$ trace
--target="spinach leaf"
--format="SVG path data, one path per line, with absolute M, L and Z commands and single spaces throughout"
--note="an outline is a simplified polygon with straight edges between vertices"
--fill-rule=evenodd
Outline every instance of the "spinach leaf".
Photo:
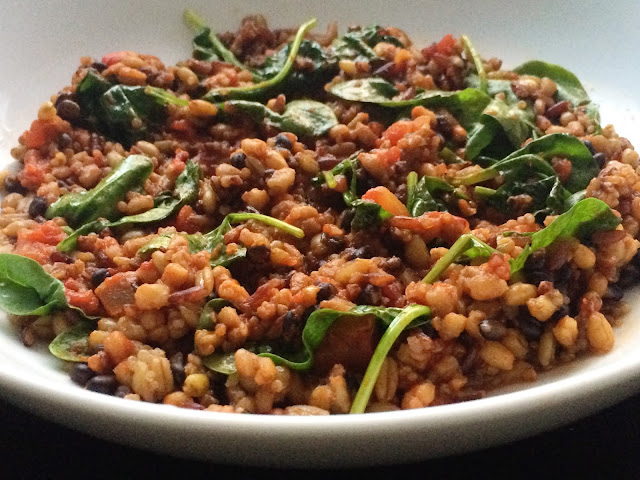
M 49 346 L 49 350 L 53 355 L 62 360 L 72 362 L 86 362 L 92 353 L 89 347 L 89 336 L 96 327 L 88 322 L 83 321 L 62 332 L 53 339 Z
M 218 313 L 223 307 L 231 305 L 231 302 L 225 299 L 221 298 L 215 298 L 208 301 L 203 308 L 197 325 L 197 329 L 203 329 L 212 330 L 215 326 L 211 318 L 211 313 Z
M 226 216 L 217 228 L 207 233 L 183 234 L 186 238 L 188 242 L 190 253 L 195 253 L 206 250 L 212 252 L 216 249 L 224 246 L 224 236 L 231 228 L 232 224 L 245 222 L 250 220 L 259 221 L 265 224 L 279 229 L 297 238 L 304 238 L 304 231 L 281 220 L 265 215 L 254 213 L 231 213 Z M 143 246 L 138 250 L 138 254 L 142 254 L 159 249 L 167 248 L 174 234 L 165 233 L 159 235 Z M 235 253 L 227 255 L 222 247 L 218 256 L 210 261 L 212 266 L 220 265 L 225 266 L 238 259 L 246 256 L 246 248 L 240 246 Z
M 317 24 L 316 19 L 311 19 L 300 26 L 290 47 L 286 61 L 278 74 L 270 78 L 248 86 L 217 88 L 211 90 L 202 97 L 205 100 L 212 102 L 218 102 L 227 99 L 249 99 L 266 96 L 273 88 L 283 82 L 289 74 L 293 66 L 305 34 Z
M 85 77 L 81 80 L 76 89 L 76 96 L 81 109 L 81 116 L 89 125 L 103 133 L 107 136 L 128 145 L 146 136 L 150 130 L 161 126 L 166 119 L 166 103 L 156 96 L 147 95 L 144 86 L 111 85 L 96 70 L 88 69 Z
M 325 51 L 317 42 L 309 40 L 303 40 L 300 45 L 297 56 L 298 62 L 302 63 L 303 68 L 297 68 L 296 63 L 289 75 L 280 86 L 280 90 L 286 93 L 295 94 L 327 83 L 338 71 L 337 59 L 330 50 Z M 291 44 L 288 44 L 274 54 L 266 58 L 263 64 L 253 71 L 262 78 L 271 78 L 275 76 L 284 68 L 291 49 Z
M 183 18 L 185 22 L 196 34 L 193 40 L 193 54 L 194 58 L 202 60 L 211 61 L 220 59 L 232 65 L 241 70 L 248 68 L 241 63 L 229 49 L 227 49 L 217 36 L 210 28 L 206 26 L 203 19 L 191 9 L 186 9 L 183 13 Z
M 351 316 L 360 317 L 372 314 L 386 325 L 391 324 L 398 317 L 413 307 L 403 309 L 392 307 L 380 307 L 365 305 L 359 305 L 346 312 L 330 309 L 318 309 L 310 314 L 304 326 L 302 334 L 303 350 L 287 358 L 271 353 L 263 353 L 259 355 L 270 358 L 278 365 L 285 365 L 294 370 L 308 370 L 313 367 L 314 354 L 324 338 L 328 330 L 335 321 L 344 316 Z M 413 309 L 408 323 L 412 322 L 412 327 L 425 323 L 417 318 L 429 315 L 430 311 L 428 307 L 421 307 L 414 316 Z
M 126 193 L 141 187 L 153 170 L 153 163 L 150 158 L 143 155 L 130 155 L 107 177 L 99 182 L 97 186 L 88 191 L 66 194 L 49 206 L 45 217 L 49 219 L 59 216 L 65 218 L 69 224 L 76 227 L 93 221 L 99 218 L 113 219 L 118 213 L 117 202 L 125 197 Z
M 471 234 L 462 234 L 442 257 L 438 260 L 427 274 L 422 281 L 426 283 L 431 284 L 438 280 L 441 274 L 452 264 L 462 260 L 469 260 L 480 257 L 488 257 L 496 250 L 491 247 L 475 236 Z
M 235 352 L 221 352 L 217 351 L 201 359 L 204 366 L 213 371 L 226 375 L 231 375 L 236 373 L 237 371 L 234 359 Z M 243 348 L 253 353 L 270 353 L 272 350 L 270 345 L 259 345 L 251 343 L 243 345 Z
M 201 174 L 200 167 L 192 160 L 188 160 L 183 171 L 177 178 L 175 183 L 174 196 L 166 195 L 157 197 L 154 208 L 142 213 L 123 217 L 116 221 L 110 222 L 104 219 L 99 219 L 88 223 L 74 231 L 57 245 L 57 249 L 62 252 L 72 251 L 76 246 L 78 237 L 94 232 L 98 232 L 110 227 L 116 227 L 127 224 L 141 225 L 161 221 L 175 213 L 183 206 L 194 202 L 198 195 L 198 184 Z
M 147 253 L 151 253 L 158 250 L 166 250 L 170 243 L 173 234 L 163 233 L 164 234 L 159 234 L 150 241 L 141 247 L 137 252 L 138 255 L 143 255 Z
M 467 53 L 467 57 L 471 59 L 474 64 L 479 81 L 479 88 L 482 92 L 487 93 L 488 89 L 488 82 L 482 59 L 470 40 L 468 36 L 462 35 L 460 39 Z
M 430 108 L 444 108 L 451 112 L 465 128 L 469 129 L 478 121 L 482 113 L 492 99 L 477 88 L 469 88 L 459 91 L 428 90 L 419 92 L 411 99 L 395 99 L 399 92 L 392 84 L 381 78 L 375 77 L 366 78 L 351 80 L 334 85 L 328 92 L 338 97 L 350 101 L 376 104 L 383 107 L 392 108 L 403 108 L 421 105 Z
M 407 178 L 407 208 L 412 216 L 416 217 L 430 211 L 447 211 L 445 204 L 442 200 L 436 200 L 436 197 L 444 193 L 450 193 L 454 192 L 454 187 L 440 178 L 434 177 L 424 176 L 418 181 L 416 172 L 410 172 Z
M 472 160 L 493 143 L 495 143 L 494 148 L 498 148 L 500 152 L 504 152 L 504 143 L 500 138 L 504 136 L 511 148 L 507 147 L 509 152 L 520 147 L 537 129 L 533 109 L 529 106 L 520 109 L 518 101 L 513 103 L 494 97 L 486 107 L 478 121 L 468 133 L 468 138 L 466 148 L 466 160 Z
M 64 286 L 61 281 L 48 274 L 39 263 L 29 258 L 18 255 L 6 253 L 0 253 L 0 308 L 8 313 L 16 315 L 46 315 L 55 310 L 66 309 L 68 305 L 65 295 Z
M 201 176 L 201 170 L 197 163 L 190 159 L 185 163 L 185 168 L 176 179 L 173 196 L 167 196 L 156 198 L 156 204 L 152 209 L 138 214 L 126 216 L 110 224 L 111 228 L 126 224 L 141 224 L 154 223 L 165 219 L 175 213 L 183 206 L 193 203 L 198 198 L 198 182 Z
M 558 65 L 538 60 L 534 60 L 525 63 L 512 70 L 520 75 L 528 75 L 535 76 L 540 78 L 547 77 L 554 81 L 557 86 L 557 97 L 558 101 L 568 100 L 574 107 L 590 103 L 590 98 L 580 81 L 573 73 Z
M 352 228 L 357 230 L 366 229 L 379 226 L 385 220 L 393 216 L 376 202 L 359 199 L 357 192 L 357 176 L 356 171 L 358 164 L 357 157 L 360 152 L 356 152 L 349 157 L 345 159 L 335 166 L 332 170 L 323 172 L 312 180 L 312 184 L 317 184 L 327 183 L 331 189 L 335 187 L 335 175 L 344 175 L 349 180 L 349 187 L 343 194 L 343 199 L 346 205 L 354 210 L 354 217 L 351 223 Z
M 454 179 L 455 184 L 470 185 L 483 182 L 499 175 L 506 175 L 505 182 L 506 188 L 512 193 L 516 190 L 514 182 L 519 181 L 523 182 L 533 173 L 543 177 L 556 177 L 556 173 L 550 163 L 554 157 L 560 157 L 567 158 L 572 164 L 571 172 L 563 187 L 571 194 L 584 189 L 597 174 L 599 170 L 597 164 L 586 146 L 577 138 L 571 135 L 558 133 L 547 135 L 533 141 L 490 166 L 472 174 Z M 566 196 L 558 191 L 556 197 Z M 556 185 L 553 180 L 551 185 Z
M 333 42 L 332 48 L 338 58 L 358 62 L 367 62 L 379 58 L 372 48 L 379 43 L 384 42 L 400 47 L 404 47 L 401 41 L 393 35 L 386 34 L 382 28 L 378 25 L 374 24 L 362 27 L 355 27 Z
M 531 241 L 516 258 L 511 260 L 511 274 L 515 273 L 524 267 L 527 259 L 532 253 L 551 244 L 559 238 L 571 237 L 582 238 L 589 238 L 595 231 L 615 229 L 620 223 L 620 219 L 615 215 L 607 204 L 597 198 L 586 198 L 579 201 L 566 212 L 556 218 L 545 228 L 530 235 Z
M 299 136 L 320 136 L 339 123 L 333 111 L 328 105 L 312 100 L 295 100 L 287 103 L 282 114 L 276 113 L 261 103 L 242 100 L 228 100 L 225 105 L 230 105 L 234 110 L 247 114 L 256 122 L 264 122 L 282 131 L 291 132 Z
M 410 305 L 402 310 L 389 325 L 379 342 L 375 350 L 353 402 L 350 413 L 364 413 L 370 397 L 379 375 L 384 361 L 395 342 L 403 331 L 410 326 L 418 318 L 430 315 L 430 308 L 422 305 Z

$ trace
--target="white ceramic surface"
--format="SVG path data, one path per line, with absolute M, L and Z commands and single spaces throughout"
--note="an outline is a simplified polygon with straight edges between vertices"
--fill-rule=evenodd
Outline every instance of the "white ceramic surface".
M 423 1 L 384 1 L 362 2 L 331 1 L 225 2 L 195 0 L 188 3 L 154 1 L 0 1 L 0 46 L 0 163 L 10 164 L 9 150 L 36 115 L 39 104 L 68 83 L 81 55 L 99 57 L 106 52 L 128 49 L 154 54 L 169 63 L 189 55 L 191 35 L 181 22 L 181 10 L 189 6 L 203 13 L 217 30 L 234 29 L 246 13 L 261 12 L 276 26 L 294 26 L 310 16 L 318 16 L 320 31 L 331 20 L 339 20 L 341 32 L 350 24 L 376 22 L 403 27 L 418 44 L 428 44 L 446 33 L 469 34 L 483 56 L 498 56 L 510 67 L 534 57 L 561 64 L 581 77 L 600 105 L 604 123 L 614 123 L 620 133 L 640 145 L 640 95 L 637 87 L 640 7 L 638 0 L 602 2 L 588 1 Z M 609 355 L 591 357 L 543 376 L 536 383 L 513 387 L 481 400 L 420 410 L 324 418 L 216 414 L 122 400 L 82 390 L 70 382 L 61 364 L 42 349 L 26 349 L 5 319 L 0 319 L 0 394 L 43 417 L 110 440 L 180 456 L 208 459 L 214 462 L 306 467 L 386 464 L 413 461 L 488 447 L 565 424 L 629 396 L 640 387 L 640 294 L 630 296 L 634 309 L 622 327 L 616 329 L 616 347 Z

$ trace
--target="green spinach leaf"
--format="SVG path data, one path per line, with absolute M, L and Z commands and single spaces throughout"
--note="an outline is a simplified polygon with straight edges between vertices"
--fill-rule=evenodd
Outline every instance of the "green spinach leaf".
M 46 218 L 64 217 L 70 225 L 77 227 L 101 218 L 112 219 L 118 215 L 117 202 L 125 197 L 127 192 L 140 188 L 153 170 L 153 163 L 150 158 L 142 155 L 130 155 L 107 177 L 91 190 L 77 193 L 71 193 L 64 195 L 50 206 L 46 213 Z
M 430 308 L 422 305 L 410 305 L 402 310 L 393 320 L 386 329 L 375 350 L 353 402 L 350 413 L 364 413 L 377 380 L 384 361 L 395 342 L 403 331 L 412 325 L 415 321 L 421 317 L 430 316 Z
M 481 257 L 489 257 L 496 250 L 491 247 L 475 236 L 471 234 L 462 234 L 442 257 L 438 260 L 427 274 L 422 281 L 426 283 L 431 284 L 438 280 L 442 273 L 452 264 L 461 261 L 466 261 Z
M 261 103 L 242 100 L 233 100 L 225 102 L 235 110 L 248 115 L 256 122 L 264 122 L 282 131 L 291 132 L 299 136 L 321 136 L 327 133 L 329 129 L 338 124 L 335 114 L 329 106 L 320 102 L 305 99 L 291 101 L 286 104 L 284 112 L 280 114 L 273 111 Z
M 341 37 L 333 41 L 332 48 L 338 58 L 358 62 L 368 62 L 379 58 L 372 48 L 382 41 L 400 47 L 405 47 L 397 37 L 388 34 L 378 25 L 374 24 L 366 26 L 353 28 Z
M 49 345 L 49 350 L 53 355 L 62 360 L 72 362 L 86 362 L 92 354 L 89 345 L 89 336 L 94 329 L 95 331 L 95 326 L 88 322 L 83 321 L 57 335 Z
M 16 315 L 46 315 L 53 311 L 67 308 L 68 304 L 65 295 L 64 286 L 61 281 L 48 274 L 39 263 L 29 258 L 18 255 L 6 253 L 0 253 L 0 308 L 8 313 Z
M 615 215 L 607 204 L 597 198 L 586 198 L 579 201 L 566 212 L 556 218 L 546 227 L 530 235 L 531 241 L 516 258 L 511 260 L 511 273 L 514 274 L 524 267 L 527 259 L 532 253 L 551 244 L 559 238 L 573 237 L 580 238 L 589 238 L 594 232 L 602 230 L 612 230 L 620 224 L 620 219 Z
M 364 305 L 359 305 L 346 312 L 330 309 L 318 309 L 310 314 L 304 326 L 302 334 L 303 350 L 287 358 L 273 353 L 263 353 L 259 355 L 271 358 L 278 365 L 285 365 L 294 370 L 308 370 L 312 368 L 314 359 L 314 354 L 324 338 L 331 325 L 340 318 L 346 316 L 362 317 L 368 315 L 373 315 L 388 326 L 399 316 L 413 307 L 403 309 L 391 307 L 380 307 Z M 425 322 L 417 318 L 427 316 L 430 312 L 429 307 L 422 307 L 413 314 L 413 310 L 409 310 L 412 314 L 407 324 L 411 323 L 413 327 Z
M 266 96 L 276 86 L 282 83 L 288 76 L 292 68 L 298 53 L 301 44 L 307 32 L 315 26 L 317 22 L 316 19 L 311 19 L 300 26 L 293 41 L 292 41 L 286 61 L 278 74 L 270 78 L 248 86 L 217 88 L 211 90 L 202 97 L 205 100 L 212 102 L 219 102 L 228 99 L 252 99 Z
M 412 217 L 416 217 L 430 211 L 447 211 L 445 203 L 440 199 L 435 199 L 443 194 L 454 192 L 454 187 L 440 178 L 434 177 L 424 176 L 418 181 L 416 172 L 411 172 L 407 178 L 407 208 Z
M 248 69 L 235 56 L 220 40 L 214 32 L 206 25 L 201 17 L 191 9 L 186 9 L 183 13 L 183 18 L 188 27 L 197 33 L 193 40 L 193 54 L 194 58 L 208 61 L 221 60 L 230 64 L 241 70 Z

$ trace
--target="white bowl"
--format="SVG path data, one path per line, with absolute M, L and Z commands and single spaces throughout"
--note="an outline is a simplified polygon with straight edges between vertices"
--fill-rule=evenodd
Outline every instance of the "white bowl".
M 332 417 L 290 417 L 218 414 L 129 401 L 86 391 L 72 384 L 60 363 L 44 349 L 26 349 L 6 320 L 0 319 L 0 394 L 46 418 L 106 439 L 170 454 L 219 462 L 292 467 L 366 465 L 409 462 L 491 446 L 529 435 L 578 419 L 633 394 L 640 384 L 640 325 L 638 321 L 640 294 L 628 294 L 633 310 L 623 325 L 615 330 L 616 344 L 611 354 L 592 356 L 545 374 L 536 382 L 494 392 L 490 397 L 458 404 L 408 411 Z M 318 17 L 320 31 L 332 20 L 338 20 L 341 31 L 351 24 L 381 23 L 401 27 L 419 44 L 429 45 L 447 33 L 470 35 L 482 55 L 500 57 L 508 67 L 536 58 L 563 65 L 583 80 L 595 100 L 600 103 L 603 123 L 613 123 L 620 133 L 640 146 L 640 95 L 636 86 L 640 71 L 633 57 L 640 44 L 640 3 L 635 0 L 609 2 L 604 15 L 601 2 L 547 1 L 520 3 L 511 1 L 447 2 L 376 1 L 367 3 L 336 1 L 219 2 L 195 0 L 186 5 L 202 13 L 218 31 L 236 28 L 244 14 L 263 12 L 274 26 L 295 26 L 312 15 Z M 38 106 L 68 82 L 82 55 L 98 58 L 110 51 L 129 49 L 154 54 L 169 64 L 189 55 L 191 34 L 181 22 L 182 5 L 175 2 L 132 0 L 125 2 L 1 1 L 0 42 L 6 52 L 0 59 L 0 151 L 4 166 L 11 163 L 9 151 L 36 115 Z

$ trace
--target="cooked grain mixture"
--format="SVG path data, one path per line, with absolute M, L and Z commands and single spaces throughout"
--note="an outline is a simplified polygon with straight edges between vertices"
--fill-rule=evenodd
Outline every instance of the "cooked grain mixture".
M 67 362 L 72 380 L 88 390 L 130 399 L 219 412 L 304 415 L 371 412 L 425 407 L 481 398 L 489 390 L 516 382 L 533 381 L 539 373 L 588 353 L 603 354 L 614 348 L 613 326 L 627 310 L 622 291 L 639 276 L 640 188 L 639 153 L 610 126 L 601 127 L 597 109 L 576 77 L 560 66 L 533 60 L 513 69 L 503 69 L 500 59 L 480 57 L 467 37 L 448 35 L 425 48 L 415 45 L 400 29 L 375 25 L 351 28 L 340 37 L 334 24 L 324 33 L 312 33 L 313 20 L 296 29 L 271 30 L 260 15 L 245 18 L 237 32 L 216 35 L 189 10 L 184 17 L 194 30 L 193 56 L 171 67 L 152 55 L 127 51 L 111 52 L 99 60 L 83 57 L 69 84 L 44 104 L 11 153 L 20 164 L 16 173 L 4 172 L 0 222 L 0 301 L 27 346 L 46 339 L 53 354 Z

